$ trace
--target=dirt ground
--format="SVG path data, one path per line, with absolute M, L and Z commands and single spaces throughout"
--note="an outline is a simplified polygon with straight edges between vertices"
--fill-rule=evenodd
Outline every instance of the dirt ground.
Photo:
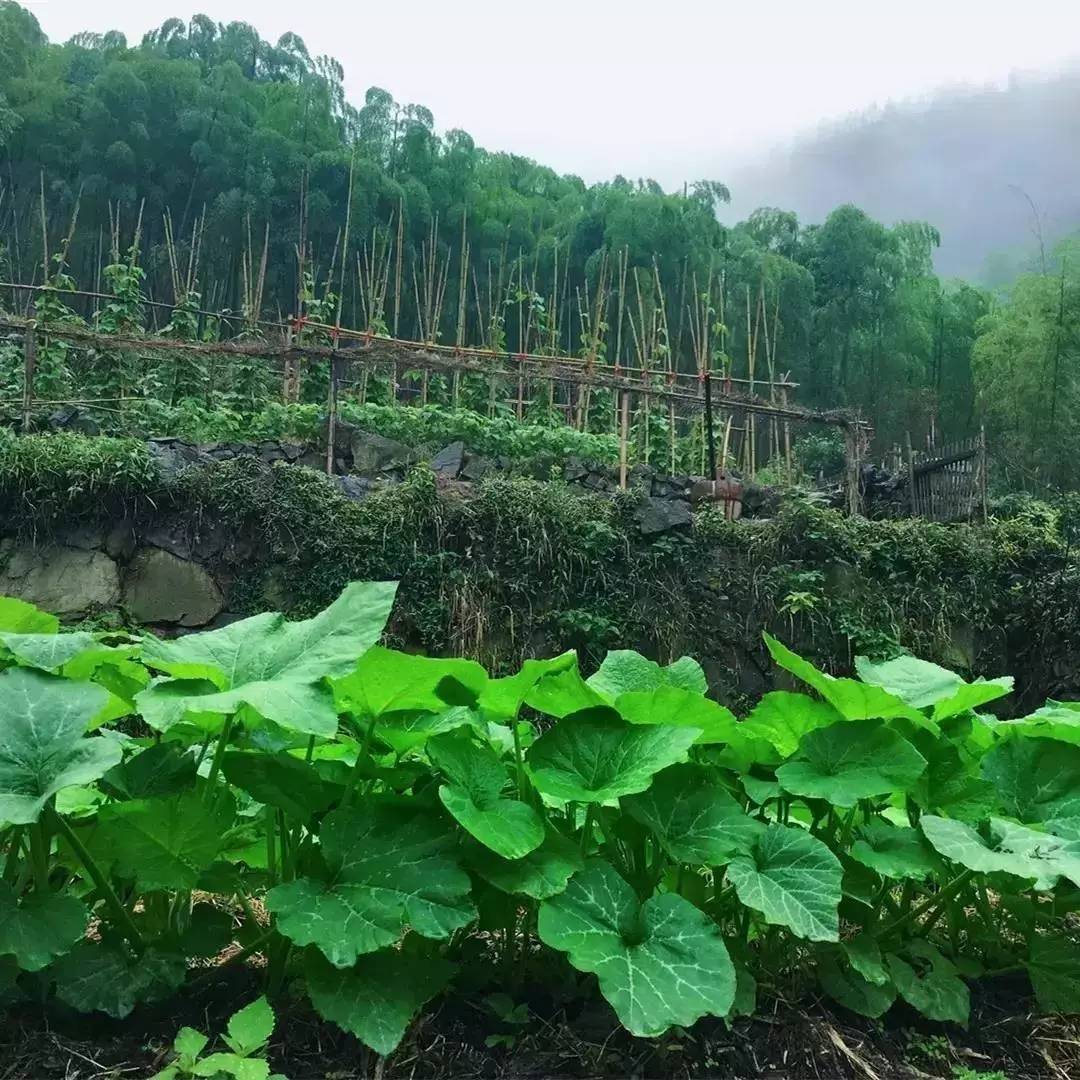
M 432 1002 L 395 1053 L 383 1060 L 296 1001 L 275 1003 L 278 1020 L 269 1054 L 271 1068 L 294 1080 L 353 1080 L 357 1078 L 430 1078 L 434 1080 L 536 1078 L 694 1077 L 879 1080 L 930 1077 L 956 1080 L 1080 1079 L 1080 1018 L 1032 1016 L 1026 990 L 997 981 L 991 994 L 976 987 L 972 994 L 972 1020 L 969 1029 L 930 1023 L 898 1004 L 883 1022 L 868 1021 L 814 998 L 796 1002 L 766 1002 L 754 1019 L 737 1019 L 729 1029 L 722 1021 L 704 1020 L 688 1031 L 673 1031 L 661 1040 L 636 1040 L 622 1030 L 602 999 L 559 1009 L 539 998 L 530 1003 L 528 1022 L 518 1025 L 503 1024 L 480 1002 L 452 995 Z M 160 1007 L 140 1009 L 124 1021 L 82 1016 L 56 1006 L 11 1008 L 0 1021 L 0 1080 L 143 1080 L 168 1063 L 172 1036 L 185 1024 L 213 1034 L 223 1031 L 228 1015 L 259 992 L 252 973 L 239 970 L 198 996 L 182 996 Z M 485 1045 L 492 1032 L 508 1036 L 500 1045 Z

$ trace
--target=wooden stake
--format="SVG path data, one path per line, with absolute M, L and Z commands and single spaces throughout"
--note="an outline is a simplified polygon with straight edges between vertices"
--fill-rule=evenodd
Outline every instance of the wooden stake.
M 627 487 L 627 477 L 628 473 L 627 464 L 629 416 L 629 399 L 630 395 L 628 391 L 622 389 L 621 394 L 620 450 L 620 486 L 624 491 Z
M 24 370 L 23 393 L 22 434 L 29 434 L 30 430 L 32 408 L 34 399 L 34 381 L 36 366 L 36 326 L 32 324 L 25 330 L 24 349 Z
M 338 358 L 335 354 L 330 363 L 328 397 L 328 420 L 327 441 L 326 474 L 330 476 L 334 475 L 336 426 L 338 415 L 338 381 L 339 377 Z M 337 348 L 337 341 L 335 337 L 334 347 Z
M 911 517 L 916 517 L 918 513 L 914 454 L 910 431 L 906 431 L 905 436 L 905 453 L 908 475 L 908 492 L 909 512 Z

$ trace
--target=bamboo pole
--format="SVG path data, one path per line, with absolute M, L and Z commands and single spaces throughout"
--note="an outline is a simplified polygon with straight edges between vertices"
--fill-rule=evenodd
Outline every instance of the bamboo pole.
M 630 396 L 628 391 L 624 390 L 621 393 L 620 451 L 619 484 L 624 491 L 627 487 L 628 465 L 629 407 L 629 400 Z
M 24 341 L 24 368 L 22 414 L 22 433 L 27 435 L 30 431 L 31 417 L 34 400 L 34 383 L 36 367 L 36 324 L 32 323 L 26 329 Z

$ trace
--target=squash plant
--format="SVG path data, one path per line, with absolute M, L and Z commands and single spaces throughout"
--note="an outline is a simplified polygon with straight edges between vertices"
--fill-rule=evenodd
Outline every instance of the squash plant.
M 454 982 L 482 984 L 496 948 L 507 980 L 554 977 L 563 963 L 592 978 L 622 1024 L 636 1036 L 754 1011 L 757 990 L 812 980 L 843 1007 L 876 1018 L 900 998 L 932 1020 L 967 1022 L 970 980 L 1026 970 L 1042 1010 L 1080 1009 L 1080 950 L 1067 925 L 1080 900 L 1080 704 L 1052 703 L 1023 719 L 1000 721 L 977 710 L 1010 692 L 1010 679 L 970 681 L 912 657 L 857 665 L 858 679 L 829 676 L 770 637 L 772 658 L 808 691 L 775 690 L 742 719 L 707 697 L 703 669 L 688 657 L 663 667 L 631 651 L 611 651 L 595 675 L 583 678 L 574 653 L 525 663 L 517 674 L 494 679 L 476 662 L 401 654 L 378 645 L 395 597 L 394 583 L 355 583 L 317 617 L 296 623 L 269 613 L 171 641 L 61 633 L 55 620 L 17 601 L 0 598 L 0 994 L 54 995 L 75 1008 L 121 1017 L 205 977 L 191 962 L 237 963 L 260 953 L 269 997 L 303 991 L 317 1011 L 381 1054 L 394 1050 L 420 1008 Z

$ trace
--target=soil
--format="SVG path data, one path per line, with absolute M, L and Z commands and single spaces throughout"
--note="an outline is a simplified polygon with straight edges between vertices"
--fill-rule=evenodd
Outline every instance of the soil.
M 558 1008 L 538 997 L 530 1003 L 530 1022 L 517 1027 L 499 1022 L 481 1000 L 448 996 L 431 1004 L 395 1053 L 383 1060 L 297 1001 L 276 1004 L 278 1021 L 268 1055 L 272 1069 L 294 1080 L 429 1078 L 436 1080 L 535 1078 L 693 1077 L 882 1080 L 931 1077 L 952 1080 L 1080 1079 L 1080 1018 L 1032 1016 L 1028 987 L 995 981 L 991 990 L 974 988 L 969 1029 L 931 1023 L 897 1003 L 883 1022 L 868 1021 L 817 999 L 766 1002 L 755 1017 L 727 1024 L 709 1019 L 658 1040 L 633 1039 L 619 1026 L 607 1005 L 600 999 Z M 0 1080 L 144 1080 L 170 1061 L 169 1046 L 179 1026 L 189 1025 L 212 1034 L 222 1032 L 229 1015 L 260 992 L 253 972 L 239 969 L 198 995 L 182 996 L 160 1007 L 139 1009 L 123 1022 L 81 1015 L 54 1004 L 44 1007 L 18 1006 L 0 1017 Z M 486 1046 L 488 1035 L 506 1034 L 505 1044 Z

